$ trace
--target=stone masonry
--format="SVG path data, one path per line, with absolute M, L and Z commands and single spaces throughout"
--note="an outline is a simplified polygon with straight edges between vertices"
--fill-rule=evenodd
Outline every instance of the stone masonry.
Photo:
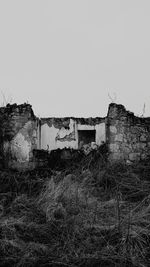
M 150 118 L 137 117 L 131 112 L 127 111 L 123 106 L 112 103 L 109 106 L 107 118 L 107 143 L 109 151 L 109 160 L 123 160 L 128 163 L 130 163 L 134 161 L 138 161 L 147 157 L 150 156 Z
M 38 121 L 34 115 L 31 105 L 27 104 L 19 105 L 13 104 L 15 105 L 9 105 L 9 104 L 5 107 L 0 108 L 0 159 L 1 165 L 4 165 L 5 167 L 12 168 L 20 169 L 33 168 L 34 163 L 33 160 L 33 154 L 32 152 L 34 148 L 37 148 L 38 133 L 37 128 L 38 130 Z
M 107 117 L 103 118 L 98 117 L 96 118 L 44 118 L 40 119 L 35 116 L 33 111 L 31 105 L 25 103 L 21 105 L 14 104 L 12 105 L 9 104 L 5 107 L 0 107 L 0 167 L 13 168 L 22 170 L 35 168 L 37 166 L 37 162 L 35 158 L 36 150 L 49 152 L 66 149 L 75 150 L 79 150 L 82 143 L 87 146 L 90 141 L 92 148 L 92 146 L 96 148 L 106 143 L 108 151 L 108 159 L 111 161 L 123 161 L 127 163 L 130 163 L 144 159 L 150 156 L 150 118 L 136 117 L 133 113 L 126 110 L 124 106 L 113 103 L 109 105 Z

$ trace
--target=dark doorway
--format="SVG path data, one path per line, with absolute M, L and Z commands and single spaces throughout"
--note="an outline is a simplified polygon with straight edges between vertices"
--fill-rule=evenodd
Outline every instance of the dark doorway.
M 78 130 L 78 144 L 80 149 L 84 144 L 88 144 L 92 142 L 95 142 L 96 136 L 96 130 Z

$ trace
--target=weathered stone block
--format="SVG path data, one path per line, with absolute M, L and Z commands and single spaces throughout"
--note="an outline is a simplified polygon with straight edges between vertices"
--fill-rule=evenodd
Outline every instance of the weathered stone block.
M 142 160 L 146 159 L 148 155 L 146 153 L 142 153 L 144 154 L 141 154 L 141 158 Z
M 122 116 L 120 119 L 122 120 L 120 121 L 126 121 L 127 119 L 127 117 L 126 116 Z
M 146 148 L 146 144 L 144 143 L 136 143 L 132 144 L 132 150 L 135 152 L 139 152 Z
M 115 138 L 115 141 L 122 142 L 123 140 L 123 134 L 117 134 Z
M 116 134 L 117 133 L 117 129 L 116 126 L 110 126 L 110 132 Z
M 130 142 L 135 143 L 137 143 L 139 140 L 138 136 L 132 134 L 131 136 L 130 134 Z
M 129 146 L 122 145 L 120 149 L 121 151 L 122 152 L 126 154 L 132 153 L 131 152 L 131 148 L 127 147 Z
M 140 138 L 141 143 L 142 142 L 144 142 L 148 139 L 147 138 L 146 134 L 142 134 Z
M 121 161 L 125 159 L 124 156 L 124 154 L 122 153 L 113 153 L 109 155 L 109 160 L 112 161 L 110 160 L 115 161 Z
M 145 143 L 140 143 L 140 147 L 142 150 L 146 149 L 147 144 Z
M 140 153 L 130 153 L 129 156 L 129 160 L 131 161 L 135 161 L 140 159 Z
M 115 143 L 114 144 L 110 144 L 109 147 L 110 151 L 116 153 L 114 152 L 119 152 L 119 144 Z

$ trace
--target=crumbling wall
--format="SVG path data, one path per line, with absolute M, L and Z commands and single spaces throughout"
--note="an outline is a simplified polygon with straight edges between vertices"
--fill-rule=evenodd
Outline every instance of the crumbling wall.
M 150 118 L 137 117 L 132 113 L 126 110 L 124 106 L 113 103 L 109 105 L 108 113 L 106 118 L 76 118 L 72 117 L 68 118 L 44 118 L 40 119 L 36 118 L 30 105 L 28 104 L 19 105 L 15 104 L 0 108 L 0 164 L 5 167 L 21 169 L 32 168 L 36 167 L 36 153 L 32 153 L 37 149 L 49 152 L 51 151 L 67 149 L 80 149 L 80 141 L 87 143 L 91 141 L 91 147 L 101 146 L 105 141 L 109 152 L 109 160 L 124 160 L 128 163 L 144 159 L 150 155 Z
M 16 105 L 18 104 L 10 105 L 9 104 L 5 107 L 0 108 L 0 141 L 1 145 L 0 150 L 1 158 L 1 162 L 5 167 L 21 169 L 30 168 L 34 167 L 33 156 L 33 152 L 32 154 L 33 149 L 37 148 L 38 139 L 37 135 L 38 121 L 34 115 L 30 104 Z
M 86 118 L 88 119 L 80 118 L 46 118 L 40 119 L 36 118 L 31 107 L 31 105 L 27 104 L 19 105 L 15 104 L 11 105 L 9 104 L 5 107 L 0 108 L 0 162 L 3 167 L 13 168 L 20 169 L 34 168 L 37 164 L 35 149 L 49 151 L 60 149 L 79 149 L 79 135 L 78 131 L 84 131 L 91 130 L 95 132 L 95 141 L 97 145 L 101 145 L 105 140 L 105 118 Z
M 137 160 L 144 159 L 150 155 L 150 118 L 146 118 L 138 117 L 134 116 L 134 114 L 126 110 L 124 106 L 111 103 L 109 107 L 107 118 L 107 142 L 110 155 L 109 156 L 109 160 L 124 160 L 129 163 L 135 161 L 139 161 Z
M 79 136 L 78 131 L 91 130 L 97 131 L 96 132 L 96 136 L 95 141 L 98 146 L 102 144 L 103 141 L 104 143 L 106 139 L 105 130 L 105 119 L 101 118 L 86 118 L 88 119 L 80 118 L 49 118 L 45 119 L 41 119 L 41 129 L 40 131 L 41 133 L 40 148 L 46 150 L 52 150 L 68 148 L 73 149 L 78 149 L 79 147 Z
M 76 137 L 77 133 L 76 125 L 75 121 L 70 118 L 49 118 L 47 119 L 41 119 L 41 149 L 50 150 L 55 150 L 59 148 L 62 149 L 66 147 L 76 149 L 77 147 Z

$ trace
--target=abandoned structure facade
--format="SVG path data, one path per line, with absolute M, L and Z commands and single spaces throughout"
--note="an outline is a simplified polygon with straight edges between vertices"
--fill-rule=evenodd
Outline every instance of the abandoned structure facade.
M 108 149 L 108 159 L 112 161 L 120 160 L 129 163 L 147 158 L 150 154 L 150 118 L 136 117 L 133 113 L 126 110 L 124 106 L 113 103 L 109 105 L 107 116 L 103 118 L 98 117 L 94 118 L 76 118 L 72 117 L 62 118 L 42 118 L 40 119 L 34 115 L 31 105 L 25 103 L 21 105 L 14 104 L 12 105 L 9 104 L 5 107 L 0 107 L 0 159 L 1 165 L 9 168 L 22 169 L 20 170 L 36 168 L 37 164 L 34 154 L 34 151 L 38 150 L 52 152 L 50 151 L 66 149 L 77 150 L 87 146 L 96 149 L 105 143 Z

